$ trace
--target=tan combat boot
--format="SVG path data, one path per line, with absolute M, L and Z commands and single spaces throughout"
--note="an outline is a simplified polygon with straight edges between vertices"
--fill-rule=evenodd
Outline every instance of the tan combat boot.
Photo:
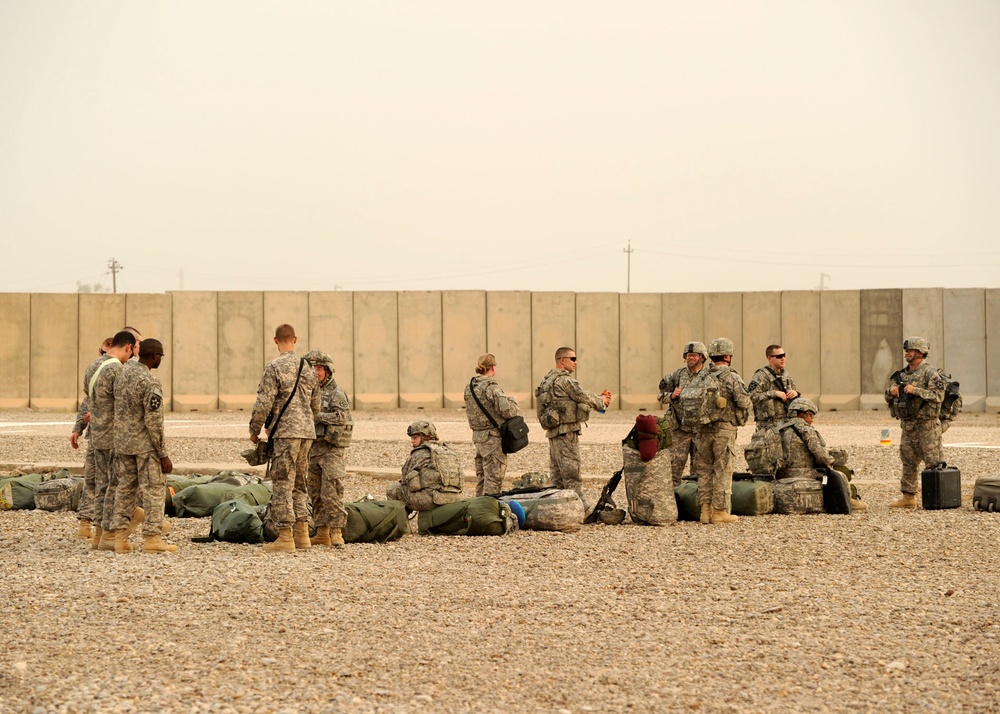
M 342 528 L 330 528 L 330 537 L 331 545 L 338 547 L 343 546 L 345 542 L 342 535 Z
M 167 519 L 165 517 L 161 523 L 161 535 L 167 535 L 170 531 L 170 525 Z
M 897 501 L 890 504 L 890 508 L 915 509 L 917 508 L 915 494 L 902 493 L 902 497 Z
M 710 504 L 706 503 L 701 505 L 700 520 L 700 524 L 711 524 L 711 516 L 712 508 Z
M 145 515 L 144 509 L 140 507 L 135 507 L 132 514 L 128 525 L 126 528 L 126 533 L 125 538 L 128 539 L 142 523 Z
M 318 526 L 316 536 L 310 539 L 313 546 L 332 546 L 330 528 L 324 525 L 325 526 Z
M 176 552 L 179 546 L 172 544 L 168 544 L 158 535 L 144 537 L 143 552 L 148 553 L 153 553 Z
M 90 540 L 92 536 L 91 520 L 87 519 L 80 519 L 79 522 L 78 538 L 86 540 Z
M 713 506 L 712 510 L 711 521 L 714 524 L 725 524 L 738 522 L 739 518 L 721 509 L 715 509 Z
M 851 503 L 852 511 L 866 511 L 868 508 L 868 504 L 865 502 L 857 498 L 852 498 Z
M 133 547 L 128 541 L 128 535 L 125 529 L 121 529 L 114 532 L 115 540 L 115 552 L 120 554 L 133 552 Z
M 273 542 L 264 544 L 262 549 L 266 552 L 285 552 L 294 553 L 296 549 L 292 534 L 292 528 L 282 528 L 278 530 L 278 538 Z
M 101 535 L 100 541 L 98 549 L 104 551 L 115 551 L 116 537 L 116 531 L 103 531 Z
M 311 544 L 309 534 L 309 526 L 307 521 L 296 521 L 294 525 L 293 536 L 294 547 L 297 549 L 307 549 L 311 547 Z
M 94 532 L 91 538 L 91 549 L 98 549 L 102 538 L 103 532 L 101 527 L 98 522 L 94 527 Z

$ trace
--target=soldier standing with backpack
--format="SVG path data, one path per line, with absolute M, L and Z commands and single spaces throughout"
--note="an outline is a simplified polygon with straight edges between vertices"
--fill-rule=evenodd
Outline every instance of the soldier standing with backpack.
M 683 356 L 686 365 L 660 380 L 658 401 L 666 407 L 666 415 L 672 428 L 671 462 L 672 480 L 674 487 L 681 484 L 689 456 L 693 467 L 695 457 L 694 450 L 696 431 L 682 424 L 678 409 L 673 406 L 679 398 L 684 388 L 704 367 L 709 355 L 704 343 L 692 341 L 685 346 Z
M 517 415 L 520 409 L 514 397 L 506 395 L 495 379 L 497 362 L 494 355 L 488 353 L 480 356 L 476 370 L 476 375 L 465 388 L 464 398 L 468 423 L 473 432 L 473 442 L 476 448 L 475 469 L 477 477 L 476 496 L 497 494 L 503 490 L 503 481 L 507 466 L 507 455 L 503 452 L 500 432 L 493 422 L 500 423 Z M 493 417 L 492 422 L 483 409 L 489 410 Z M 482 403 L 481 409 L 478 402 Z
M 939 418 L 947 381 L 942 373 L 925 361 L 929 350 L 929 343 L 924 337 L 908 337 L 903 342 L 903 353 L 907 366 L 893 374 L 885 396 L 892 416 L 900 420 L 902 432 L 900 446 L 900 455 L 902 463 L 901 498 L 889 506 L 893 508 L 915 509 L 918 484 L 919 467 L 921 460 L 928 469 L 943 461 L 941 423 Z

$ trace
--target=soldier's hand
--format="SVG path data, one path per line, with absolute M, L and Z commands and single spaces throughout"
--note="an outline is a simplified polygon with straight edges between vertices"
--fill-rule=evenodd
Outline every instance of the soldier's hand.
M 779 391 L 775 390 L 775 396 L 779 399 L 786 402 L 788 401 L 788 397 L 786 392 Z
M 79 444 L 78 440 L 80 435 L 75 431 L 71 433 L 70 438 L 71 447 L 74 449 L 79 449 Z
M 915 386 L 912 384 L 907 384 L 904 388 L 904 392 L 907 394 L 913 394 L 915 390 Z
M 899 395 L 898 387 L 897 385 L 893 385 L 889 388 L 889 392 L 890 396 L 894 397 L 898 397 Z
M 91 415 L 89 411 L 84 414 L 84 420 L 85 424 L 89 424 L 91 419 Z
M 171 459 L 167 456 L 163 456 L 160 460 L 162 472 L 165 474 L 170 474 L 173 468 Z
M 786 401 L 790 401 L 794 399 L 799 396 L 798 392 L 794 390 L 789 390 L 786 394 Z
M 609 391 L 605 391 L 602 395 L 602 400 L 606 408 L 610 405 L 612 399 L 612 395 Z
M 672 400 L 678 400 L 681 393 L 681 390 L 678 386 L 677 388 L 675 388 L 671 394 L 670 399 Z
M 259 436 L 255 435 L 250 435 L 250 439 L 252 443 L 257 444 L 260 440 Z

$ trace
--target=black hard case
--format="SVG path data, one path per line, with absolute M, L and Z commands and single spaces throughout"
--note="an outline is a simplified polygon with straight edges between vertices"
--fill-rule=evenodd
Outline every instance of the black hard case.
M 960 470 L 942 463 L 934 467 L 924 470 L 921 475 L 921 495 L 923 508 L 929 510 L 955 508 L 961 507 L 961 487 Z

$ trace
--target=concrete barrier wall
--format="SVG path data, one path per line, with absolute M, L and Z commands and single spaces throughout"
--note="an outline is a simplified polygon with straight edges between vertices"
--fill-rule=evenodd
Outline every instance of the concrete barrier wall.
M 263 365 L 277 354 L 272 340 L 275 326 L 287 322 L 296 328 L 300 355 L 314 347 L 330 353 L 337 369 L 336 377 L 358 409 L 410 407 L 463 408 L 463 392 L 481 353 L 492 352 L 498 359 L 498 381 L 529 412 L 536 384 L 552 367 L 556 347 L 574 346 L 580 358 L 577 376 L 587 390 L 611 389 L 616 397 L 611 409 L 659 410 L 656 398 L 659 378 L 683 365 L 682 352 L 687 341 L 729 337 L 735 344 L 734 366 L 746 379 L 765 362 L 764 347 L 779 342 L 789 355 L 787 366 L 800 391 L 826 409 L 883 409 L 884 377 L 902 365 L 901 339 L 911 335 L 926 336 L 931 342 L 930 362 L 948 370 L 962 385 L 966 411 L 1000 412 L 1000 289 L 933 289 L 705 294 L 636 294 L 545 292 L 184 292 L 164 294 L 0 294 L 0 407 L 74 411 L 82 397 L 82 375 L 103 340 L 127 323 L 164 343 L 167 352 L 158 374 L 169 404 L 177 411 L 251 408 Z

